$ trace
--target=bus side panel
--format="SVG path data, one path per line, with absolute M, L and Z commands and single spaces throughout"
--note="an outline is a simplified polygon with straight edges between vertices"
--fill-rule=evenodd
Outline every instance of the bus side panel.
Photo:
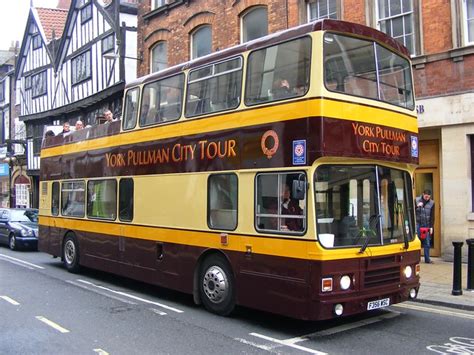
M 80 250 L 80 263 L 85 266 L 113 273 L 120 274 L 118 241 L 118 237 L 104 234 L 80 231 L 74 231 L 78 239 Z
M 306 260 L 281 257 L 258 254 L 252 254 L 240 253 L 240 263 L 237 276 L 238 292 L 238 303 L 242 305 L 288 316 L 304 319 L 308 319 L 309 301 L 309 268 L 310 262 Z

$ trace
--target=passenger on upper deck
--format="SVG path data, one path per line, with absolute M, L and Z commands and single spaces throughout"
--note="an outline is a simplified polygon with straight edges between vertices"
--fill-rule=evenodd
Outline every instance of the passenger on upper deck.
M 109 123 L 117 120 L 113 117 L 113 113 L 109 109 L 104 112 L 105 121 L 106 119 L 105 123 Z
M 63 135 L 66 135 L 70 133 L 70 126 L 69 122 L 65 122 L 63 125 L 63 129 L 61 133 L 59 134 Z
M 289 97 L 294 95 L 294 94 L 290 87 L 288 80 L 280 77 L 279 77 L 273 82 L 272 93 L 274 99 L 280 99 Z
M 75 125 L 75 129 L 76 131 L 80 130 L 84 128 L 83 122 L 80 120 L 78 120 Z

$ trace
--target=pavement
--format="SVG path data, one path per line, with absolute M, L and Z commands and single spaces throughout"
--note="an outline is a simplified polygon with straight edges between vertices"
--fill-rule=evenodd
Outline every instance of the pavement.
M 432 264 L 424 263 L 423 257 L 421 260 L 420 281 L 421 286 L 416 300 L 418 302 L 473 311 L 474 311 L 474 290 L 467 290 L 467 263 L 462 263 L 462 295 L 452 295 L 453 285 L 453 263 L 444 261 L 440 258 L 431 257 Z

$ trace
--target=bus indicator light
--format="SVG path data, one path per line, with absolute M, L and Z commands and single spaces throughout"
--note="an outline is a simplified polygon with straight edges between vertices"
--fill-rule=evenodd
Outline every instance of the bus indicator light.
M 323 278 L 322 281 L 322 292 L 331 292 L 333 289 L 333 279 L 331 278 Z

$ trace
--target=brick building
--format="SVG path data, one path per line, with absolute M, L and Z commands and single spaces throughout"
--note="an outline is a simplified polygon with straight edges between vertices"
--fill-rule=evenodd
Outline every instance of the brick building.
M 271 33 L 322 18 L 328 17 L 367 25 L 388 33 L 404 44 L 412 54 L 419 115 L 420 139 L 420 166 L 416 174 L 416 194 L 427 188 L 431 189 L 436 203 L 436 220 L 433 255 L 441 255 L 448 260 L 452 255 L 452 241 L 474 237 L 474 185 L 472 177 L 474 167 L 474 0 L 206 0 L 145 0 L 140 2 L 138 12 L 138 57 L 143 59 L 136 73 L 140 76 Z

